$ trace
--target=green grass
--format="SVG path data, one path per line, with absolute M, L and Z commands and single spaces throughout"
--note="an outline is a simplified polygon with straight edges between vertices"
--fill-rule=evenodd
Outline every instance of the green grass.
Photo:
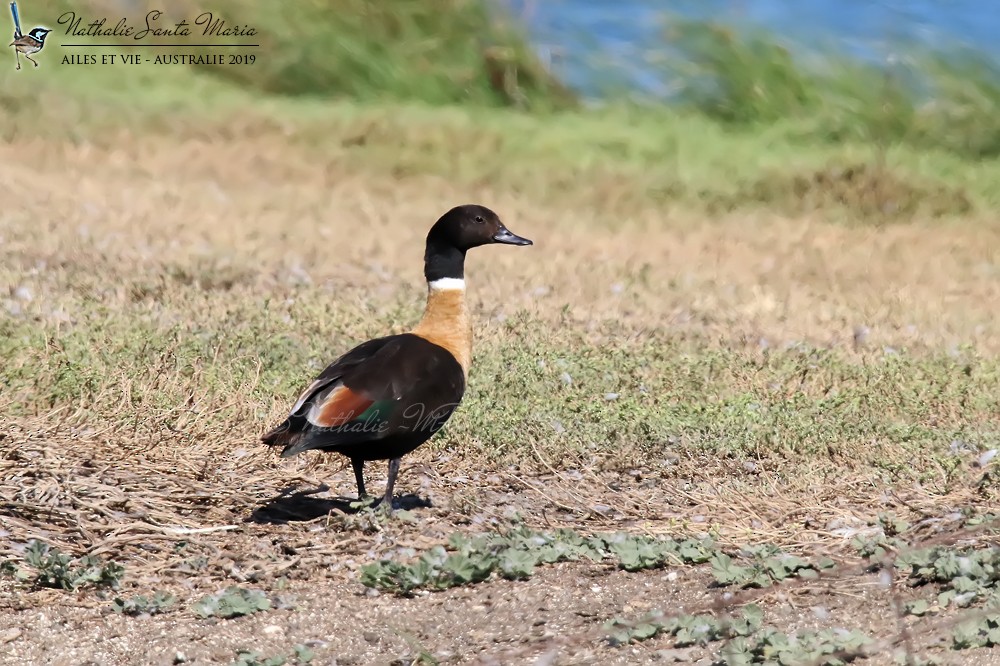
M 580 110 L 562 85 L 543 74 L 511 19 L 491 21 L 476 0 L 377 3 L 355 0 L 339 4 L 323 1 L 271 8 L 226 1 L 214 11 L 234 24 L 258 26 L 262 47 L 253 66 L 202 68 L 175 66 L 108 67 L 58 65 L 59 50 L 44 53 L 45 68 L 33 73 L 0 69 L 0 136 L 7 139 L 68 136 L 76 141 L 122 141 L 122 132 L 196 136 L 276 135 L 316 150 L 317 157 L 394 174 L 436 175 L 471 186 L 489 185 L 516 190 L 534 198 L 579 199 L 599 208 L 612 199 L 620 210 L 648 203 L 712 213 L 758 208 L 796 215 L 819 211 L 829 217 L 877 222 L 965 216 L 998 207 L 1000 168 L 988 158 L 1000 152 L 1000 75 L 988 60 L 974 54 L 914 53 L 900 76 L 840 56 L 793 57 L 774 35 L 732 30 L 713 23 L 668 21 L 663 45 L 674 55 L 663 62 L 663 77 L 680 92 L 675 105 L 617 103 Z M 94 0 L 75 10 L 93 16 L 121 13 L 115 4 Z M 498 86 L 485 62 L 503 58 L 509 82 Z M 71 6 L 55 0 L 33 11 L 53 18 Z M 185 2 L 170 8 L 170 17 L 189 16 L 198 8 Z
M 610 107 L 594 111 L 573 111 L 538 117 L 502 110 L 438 109 L 421 105 L 362 106 L 348 103 L 301 108 L 303 121 L 291 137 L 317 150 L 324 157 L 399 175 L 435 175 L 465 184 L 509 188 L 536 199 L 561 197 L 601 209 L 615 206 L 619 213 L 653 205 L 716 213 L 742 209 L 767 209 L 790 215 L 818 212 L 839 218 L 870 221 L 910 219 L 917 217 L 962 217 L 1000 202 L 993 183 L 1000 170 L 993 162 L 971 161 L 946 151 L 933 152 L 900 145 L 881 150 L 862 140 L 832 144 L 798 137 L 792 123 L 761 129 L 729 127 L 698 114 L 666 108 Z
M 109 0 L 87 0 L 73 3 L 62 0 L 49 0 L 32 5 L 32 17 L 46 17 L 52 26 L 63 12 L 73 11 L 84 18 L 83 25 L 103 16 L 112 24 L 124 14 L 138 30 L 145 27 L 146 12 L 152 8 L 164 12 L 153 24 L 165 28 L 185 19 L 192 27 L 189 42 L 198 43 L 204 27 L 194 22 L 205 10 L 226 21 L 226 27 L 254 28 L 258 34 L 237 40 L 261 45 L 253 49 L 190 48 L 183 53 L 246 53 L 255 55 L 254 65 L 204 67 L 213 79 L 228 82 L 255 95 L 270 94 L 317 98 L 347 98 L 366 101 L 419 100 L 433 104 L 463 104 L 540 109 L 563 108 L 575 105 L 575 96 L 541 66 L 534 56 L 520 26 L 499 9 L 479 0 L 443 0 L 378 2 L 371 0 L 316 0 L 294 3 L 246 3 L 235 0 L 219 0 L 209 7 L 188 0 L 124 11 L 120 4 Z M 53 37 L 65 41 L 64 28 L 59 25 Z M 111 38 L 123 43 L 135 43 L 134 37 Z M 174 53 L 168 49 L 150 49 L 148 53 Z M 159 72 L 170 67 L 140 67 Z M 164 40 L 146 37 L 147 44 Z M 105 48 L 95 53 L 112 53 Z M 224 41 L 214 36 L 206 40 Z
M 919 150 L 903 144 L 880 151 L 862 140 L 831 144 L 798 137 L 791 123 L 766 129 L 735 129 L 699 114 L 664 108 L 654 110 L 624 107 L 530 115 L 504 109 L 435 107 L 420 103 L 385 103 L 327 102 L 260 97 L 182 69 L 163 69 L 163 76 L 138 67 L 123 77 L 126 86 L 114 93 L 101 92 L 114 84 L 109 72 L 78 79 L 61 70 L 31 92 L 21 89 L 26 79 L 0 73 L 6 94 L 0 93 L 5 138 L 12 140 L 40 135 L 107 144 L 130 140 L 128 136 L 150 132 L 183 138 L 272 136 L 311 152 L 315 160 L 339 164 L 349 169 L 398 176 L 438 176 L 467 186 L 509 189 L 538 200 L 565 201 L 626 215 L 650 205 L 714 214 L 754 208 L 798 215 L 816 212 L 837 219 L 872 221 L 962 217 L 1000 205 L 1000 194 L 993 184 L 1000 178 L 1000 166 L 991 161 L 972 161 L 946 151 Z
M 768 128 L 802 140 L 825 143 L 849 141 L 947 151 L 973 160 L 1000 155 L 1000 69 L 987 55 L 951 46 L 935 50 L 907 44 L 894 45 L 891 65 L 876 65 L 834 51 L 808 48 L 761 29 L 731 26 L 715 21 L 687 20 L 664 13 L 662 45 L 649 55 L 678 107 L 729 125 L 760 131 Z M 362 103 L 419 102 L 436 106 L 509 107 L 540 113 L 576 107 L 576 96 L 544 68 L 533 54 L 519 20 L 482 0 L 432 0 L 426 1 L 319 0 L 292 4 L 249 4 L 232 0 L 221 0 L 212 6 L 213 14 L 236 26 L 256 28 L 256 62 L 251 66 L 202 67 L 214 81 L 224 81 L 255 96 L 274 94 L 321 99 L 348 99 Z M 121 16 L 121 6 L 109 0 L 89 0 L 82 4 L 48 0 L 32 7 L 33 16 L 55 18 L 65 11 L 75 11 L 87 18 Z M 171 4 L 160 21 L 164 25 L 198 16 L 205 8 L 188 0 Z M 101 78 L 100 67 L 72 68 L 74 78 Z M 620 81 L 597 80 L 597 87 L 617 91 Z M 141 67 L 159 77 L 171 67 Z M 128 17 L 140 24 L 144 11 L 135 10 Z M 642 112 L 657 117 L 656 105 Z M 111 67 L 115 81 L 123 70 Z M 616 77 L 603 70 L 594 77 Z
M 906 144 L 918 149 L 942 150 L 973 159 L 1000 156 L 1000 67 L 986 55 L 958 47 L 936 51 L 901 45 L 894 49 L 893 64 L 877 65 L 830 52 L 813 54 L 801 46 L 786 46 L 778 36 L 760 31 L 734 29 L 715 22 L 673 20 L 668 23 L 668 40 L 677 55 L 666 61 L 665 76 L 680 89 L 676 95 L 680 104 L 730 125 L 757 128 L 785 125 L 802 138 L 824 142 L 869 141 L 889 145 Z
M 951 451 L 955 440 L 976 451 L 991 447 L 1000 433 L 1000 362 L 967 351 L 960 354 L 854 353 L 803 348 L 768 351 L 716 348 L 656 330 L 596 345 L 580 332 L 551 330 L 548 324 L 527 315 L 514 317 L 502 328 L 503 348 L 480 347 L 465 404 L 433 446 L 499 465 L 533 462 L 536 450 L 565 459 L 609 455 L 629 465 L 647 457 L 667 463 L 679 457 L 757 460 L 780 470 L 792 464 L 881 469 L 888 477 L 922 475 L 935 482 L 961 468 L 962 460 Z M 73 405 L 76 420 L 138 437 L 176 430 L 192 443 L 218 439 L 251 440 L 268 425 L 266 413 L 247 414 L 247 404 L 264 406 L 294 394 L 330 358 L 329 340 L 336 339 L 338 349 L 365 332 L 344 335 L 345 319 L 323 306 L 296 306 L 297 325 L 282 324 L 284 309 L 248 295 L 228 304 L 228 312 L 199 323 L 196 288 L 176 302 L 184 320 L 163 324 L 164 314 L 139 307 L 108 312 L 98 306 L 81 313 L 76 326 L 44 329 L 12 318 L 0 322 L 0 355 L 9 360 L 0 370 L 0 384 L 11 402 L 4 408 L 11 419 L 46 412 L 61 405 Z M 371 330 L 393 328 L 393 321 L 413 319 L 414 312 L 366 324 Z M 185 404 L 214 405 L 210 419 L 190 413 Z

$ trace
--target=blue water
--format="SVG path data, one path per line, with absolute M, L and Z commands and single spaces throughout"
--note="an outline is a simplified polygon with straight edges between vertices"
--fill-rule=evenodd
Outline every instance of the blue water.
M 665 52 L 663 14 L 671 13 L 693 18 L 710 18 L 736 26 L 752 26 L 771 30 L 795 45 L 823 47 L 869 58 L 888 58 L 903 42 L 943 48 L 971 46 L 1000 60 L 1000 0 L 746 0 L 500 0 L 524 22 L 536 46 L 558 76 L 583 92 L 596 92 L 598 80 L 606 82 L 610 77 L 655 94 L 667 94 L 647 63 Z

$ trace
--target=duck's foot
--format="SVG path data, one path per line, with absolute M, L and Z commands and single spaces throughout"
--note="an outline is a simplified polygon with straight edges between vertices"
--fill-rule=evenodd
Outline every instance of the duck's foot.
M 349 503 L 349 506 L 353 509 L 362 510 L 368 508 L 373 508 L 383 501 L 381 497 L 374 497 L 365 495 L 359 497 L 358 500 Z
M 384 496 L 384 495 L 373 500 L 375 501 L 368 505 L 371 509 L 375 510 L 388 517 L 392 516 L 394 508 L 392 498 Z
M 400 458 L 389 460 L 387 482 L 384 494 L 378 498 L 372 498 L 366 494 L 363 478 L 363 461 L 359 459 L 352 459 L 354 470 L 359 491 L 359 497 L 357 501 L 349 503 L 352 509 L 374 509 L 378 507 L 381 513 L 391 516 L 393 511 L 393 489 L 400 465 Z

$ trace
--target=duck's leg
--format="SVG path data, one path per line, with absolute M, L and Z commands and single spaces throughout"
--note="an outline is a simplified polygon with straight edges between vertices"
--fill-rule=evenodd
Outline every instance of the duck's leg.
M 367 497 L 367 495 L 364 484 L 363 471 L 364 460 L 359 458 L 352 458 L 351 460 L 358 488 L 358 501 L 362 500 Z
M 385 492 L 383 498 L 383 504 L 386 509 L 391 512 L 392 510 L 392 500 L 394 484 L 399 471 L 400 463 L 400 458 L 394 458 L 389 461 L 388 470 L 388 475 Z

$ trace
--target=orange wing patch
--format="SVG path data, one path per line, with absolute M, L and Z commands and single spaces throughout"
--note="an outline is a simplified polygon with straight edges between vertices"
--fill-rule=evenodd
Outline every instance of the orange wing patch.
M 342 385 L 333 389 L 322 403 L 310 410 L 309 420 L 316 425 L 322 427 L 338 427 L 358 417 L 375 402 L 374 401 Z

